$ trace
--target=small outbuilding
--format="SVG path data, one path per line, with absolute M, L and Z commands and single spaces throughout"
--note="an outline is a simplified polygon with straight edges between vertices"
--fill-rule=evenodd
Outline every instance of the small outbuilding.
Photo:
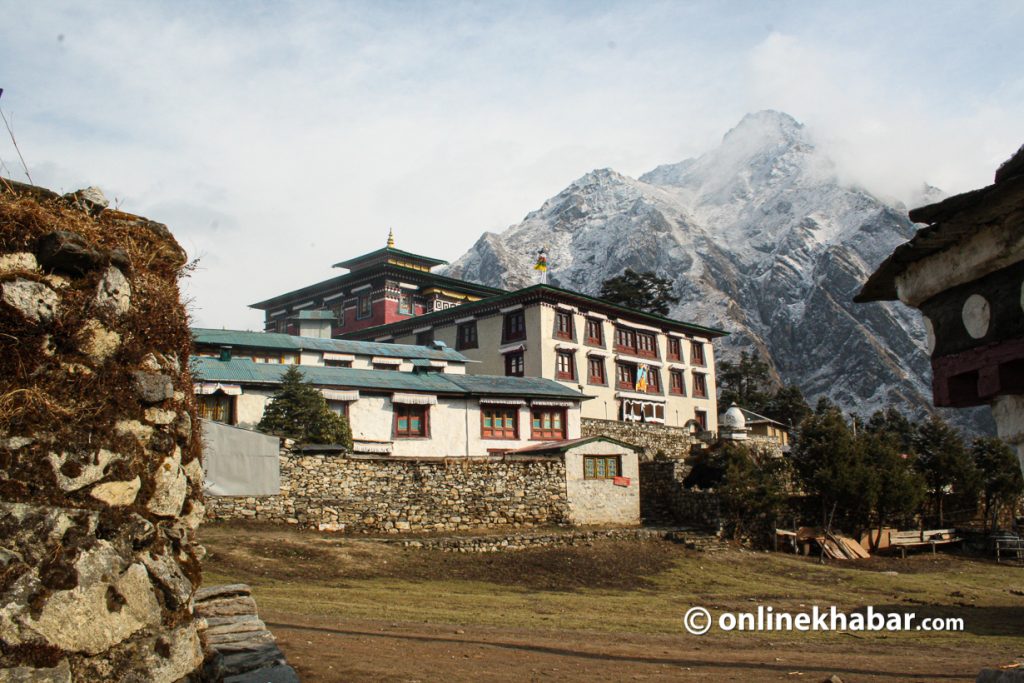
M 640 524 L 639 448 L 605 436 L 592 436 L 563 441 L 538 444 L 506 453 L 506 459 L 546 457 L 562 458 L 565 465 L 566 489 L 570 520 L 573 525 L 608 525 L 631 526 Z

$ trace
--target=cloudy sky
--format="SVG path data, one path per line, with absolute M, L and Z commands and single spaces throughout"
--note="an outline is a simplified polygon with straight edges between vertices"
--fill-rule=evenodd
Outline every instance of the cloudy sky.
M 392 225 L 401 248 L 454 261 L 486 230 L 500 232 L 592 168 L 610 167 L 632 176 L 709 150 L 748 111 L 770 108 L 790 112 L 829 148 L 849 178 L 879 193 L 905 198 L 924 180 L 954 193 L 988 184 L 994 168 L 1024 142 L 1024 2 L 547 2 L 77 2 L 0 0 L 0 110 L 7 117 L 35 183 L 61 191 L 97 184 L 119 208 L 165 222 L 200 264 L 187 289 L 197 325 L 258 328 L 262 317 L 246 304 L 338 274 L 331 263 L 382 246 Z M 0 174 L 24 180 L 24 170 L 5 130 L 0 138 Z

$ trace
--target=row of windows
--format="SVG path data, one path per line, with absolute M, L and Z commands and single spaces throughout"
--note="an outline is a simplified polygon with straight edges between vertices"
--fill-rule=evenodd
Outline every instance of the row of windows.
M 481 407 L 481 439 L 514 440 L 520 439 L 519 408 L 515 406 L 486 405 Z M 430 413 L 428 405 L 394 404 L 393 409 L 393 437 L 398 438 L 427 438 L 430 432 Z M 562 408 L 539 407 L 531 409 L 531 425 L 530 438 L 534 440 L 564 440 L 566 436 L 566 410 Z M 235 424 L 235 397 L 218 393 L 197 397 L 197 410 L 199 417 L 227 424 Z M 347 403 L 341 413 L 347 416 Z
M 657 368 L 625 362 L 616 361 L 616 387 L 620 389 L 662 394 L 661 371 Z M 557 350 L 556 355 L 556 379 L 572 381 L 577 381 L 575 352 L 570 350 Z M 605 358 L 588 356 L 587 361 L 587 383 L 593 385 L 607 385 Z M 669 369 L 669 393 L 686 396 L 686 386 L 684 370 Z M 693 373 L 692 391 L 695 398 L 707 398 L 707 384 L 706 375 L 702 373 Z M 506 369 L 508 369 L 509 357 L 517 356 L 521 372 L 522 352 L 506 355 Z
M 615 327 L 615 350 L 637 356 L 657 359 L 659 354 L 656 334 L 622 327 Z M 526 340 L 525 315 L 523 309 L 506 313 L 503 319 L 501 344 Z M 480 348 L 476 320 L 457 324 L 455 344 L 457 350 Z M 575 341 L 573 314 L 556 310 L 554 338 Z M 586 329 L 585 344 L 604 348 L 603 321 L 586 317 Z M 681 338 L 667 337 L 667 358 L 671 361 L 684 362 Z M 705 366 L 706 362 L 703 342 L 690 341 L 690 364 L 697 366 Z M 433 341 L 433 329 L 416 334 L 416 343 L 420 345 L 428 344 Z

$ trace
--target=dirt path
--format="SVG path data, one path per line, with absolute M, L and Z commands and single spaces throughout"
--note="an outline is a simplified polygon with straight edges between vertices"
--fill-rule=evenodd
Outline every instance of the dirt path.
M 529 632 L 501 629 L 342 620 L 329 617 L 303 617 L 267 612 L 264 616 L 290 661 L 306 682 L 349 681 L 681 681 L 757 681 L 764 680 L 821 681 L 836 673 L 845 681 L 973 681 L 986 654 L 964 648 L 935 649 L 923 658 L 919 644 L 895 645 L 888 643 L 876 649 L 848 635 L 837 635 L 833 641 L 802 648 L 795 644 L 777 645 L 756 637 L 742 643 L 727 639 L 636 635 L 582 634 L 578 632 Z M 990 665 L 999 664 L 1005 656 L 992 651 Z

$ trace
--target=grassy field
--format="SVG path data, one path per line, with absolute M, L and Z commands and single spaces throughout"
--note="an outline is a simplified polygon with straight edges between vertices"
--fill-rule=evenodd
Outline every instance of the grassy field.
M 208 525 L 200 530 L 208 552 L 204 581 L 208 584 L 242 581 L 252 584 L 263 617 L 274 624 L 283 648 L 307 680 L 475 680 L 486 674 L 502 680 L 613 680 L 694 674 L 694 680 L 746 680 L 751 668 L 789 679 L 832 672 L 851 680 L 972 679 L 980 667 L 1009 663 L 1024 654 L 1024 569 L 953 555 L 923 553 L 904 560 L 885 558 L 821 565 L 814 559 L 737 549 L 703 554 L 666 542 L 603 542 L 585 547 L 534 550 L 480 555 L 404 549 L 378 542 L 269 527 Z M 691 636 L 682 629 L 682 615 L 692 606 L 705 606 L 713 613 L 756 610 L 760 604 L 778 611 L 807 612 L 814 606 L 852 611 L 870 605 L 882 612 L 912 612 L 922 617 L 958 617 L 964 619 L 964 632 L 842 633 L 736 632 Z M 395 661 L 379 659 L 389 644 L 395 648 Z M 447 653 L 467 650 L 445 669 Z M 549 652 L 552 643 L 566 643 L 564 651 Z

